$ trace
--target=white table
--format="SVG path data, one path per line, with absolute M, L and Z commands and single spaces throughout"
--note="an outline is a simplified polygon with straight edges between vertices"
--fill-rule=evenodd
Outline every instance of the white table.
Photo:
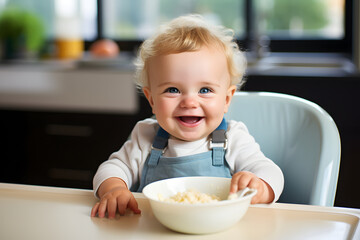
M 345 239 L 360 239 L 360 209 L 310 206 L 306 205 L 285 204 L 257 205 L 251 206 L 245 216 L 237 225 L 223 232 L 207 235 L 187 235 L 171 231 L 161 225 L 154 217 L 147 199 L 141 194 L 135 193 L 139 206 L 142 211 L 142 215 L 135 215 L 129 212 L 124 216 L 118 216 L 112 220 L 89 217 L 93 204 L 97 201 L 90 190 L 59 188 L 9 184 L 0 183 L 0 238 L 5 240 L 20 239 L 52 240 L 61 239 L 82 239 L 86 240 L 97 239 L 185 239 L 219 239 L 224 240 L 231 239 L 264 239 L 268 240 L 277 239 L 334 239 L 338 240 Z

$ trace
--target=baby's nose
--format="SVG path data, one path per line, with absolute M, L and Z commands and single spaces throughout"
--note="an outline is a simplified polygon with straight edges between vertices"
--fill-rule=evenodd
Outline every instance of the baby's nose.
M 196 97 L 192 96 L 184 96 L 180 104 L 181 107 L 186 108 L 195 108 L 199 106 L 199 102 L 197 101 Z

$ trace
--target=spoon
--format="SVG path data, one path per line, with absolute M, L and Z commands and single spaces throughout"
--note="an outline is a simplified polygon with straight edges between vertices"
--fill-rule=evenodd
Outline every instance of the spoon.
M 248 193 L 252 191 L 253 190 L 247 187 L 235 193 L 231 193 L 229 194 L 227 199 L 230 200 L 232 200 L 243 197 L 244 196 Z

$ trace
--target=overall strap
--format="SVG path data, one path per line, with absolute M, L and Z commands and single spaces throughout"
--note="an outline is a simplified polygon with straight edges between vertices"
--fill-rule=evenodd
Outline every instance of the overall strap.
M 158 163 L 159 159 L 165 150 L 166 146 L 167 147 L 169 135 L 166 131 L 159 126 L 159 129 L 156 136 L 155 136 L 151 149 L 150 157 L 148 163 L 149 166 L 156 166 Z
M 224 159 L 225 151 L 227 147 L 227 139 L 225 134 L 227 129 L 227 123 L 224 117 L 221 123 L 211 135 L 210 144 L 209 148 L 213 151 L 213 157 L 212 161 L 214 166 L 222 166 L 224 163 Z M 157 166 L 159 160 L 161 156 L 164 152 L 166 147 L 167 147 L 169 135 L 165 130 L 160 127 L 154 139 L 151 149 L 151 151 L 148 163 L 149 166 Z
M 215 166 L 220 166 L 224 164 L 224 161 L 225 151 L 227 147 L 227 139 L 225 134 L 227 129 L 227 123 L 225 119 L 224 117 L 221 123 L 216 130 L 212 133 L 210 141 L 210 145 L 209 148 L 212 149 L 213 155 L 213 159 L 212 159 L 214 167 Z

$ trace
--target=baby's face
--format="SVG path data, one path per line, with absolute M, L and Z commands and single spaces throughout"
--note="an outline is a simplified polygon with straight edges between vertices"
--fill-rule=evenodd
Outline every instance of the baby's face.
M 222 120 L 224 114 L 227 110 L 233 95 L 236 90 L 236 86 L 230 84 L 230 77 L 225 56 L 223 52 L 217 49 L 204 47 L 200 50 L 195 52 L 186 52 L 161 56 L 151 59 L 148 66 L 149 86 L 144 88 L 144 92 L 161 127 L 174 137 L 187 141 L 194 141 L 206 137 L 210 134 L 218 127 Z

